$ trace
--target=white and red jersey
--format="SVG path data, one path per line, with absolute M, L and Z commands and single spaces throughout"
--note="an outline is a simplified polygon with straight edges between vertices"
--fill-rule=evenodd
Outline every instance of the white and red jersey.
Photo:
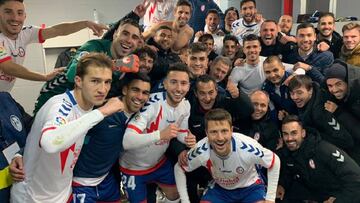
M 143 109 L 138 112 L 129 123 L 125 132 L 124 139 L 124 143 L 128 139 L 142 139 L 135 134 L 143 134 L 152 133 L 156 131 L 159 132 L 172 123 L 176 123 L 180 129 L 180 130 L 177 136 L 178 140 L 184 143 L 184 139 L 188 132 L 188 119 L 190 115 L 190 103 L 184 99 L 179 103 L 177 107 L 171 107 L 166 100 L 166 92 L 158 92 L 150 95 L 149 101 L 144 105 Z M 121 170 L 129 174 L 138 175 L 148 174 L 161 166 L 165 161 L 165 156 L 164 154 L 169 145 L 169 141 L 160 140 L 139 148 L 126 150 L 126 148 L 119 161 Z
M 80 153 L 86 132 L 94 125 L 102 120 L 103 116 L 97 109 L 90 112 L 82 110 L 77 104 L 72 91 L 66 93 L 52 97 L 40 110 L 36 116 L 30 132 L 27 138 L 23 158 L 26 177 L 24 181 L 14 184 L 11 193 L 11 202 L 22 203 L 30 203 L 34 202 L 49 203 L 65 203 L 71 194 L 71 186 L 73 174 L 73 169 Z M 51 143 L 54 147 L 62 145 L 68 137 L 72 137 L 75 127 L 84 135 L 75 137 L 75 142 L 71 142 L 71 146 L 59 152 L 50 153 L 45 150 L 41 140 L 48 136 L 52 136 L 57 137 Z M 56 133 L 61 128 L 64 136 L 60 136 Z M 72 129 L 67 129 L 66 126 L 72 125 Z M 76 123 L 79 119 L 82 122 Z
M 151 26 L 151 25 L 156 24 L 163 21 L 171 21 L 173 18 L 173 13 L 175 8 L 176 2 L 176 0 L 162 0 L 164 1 L 160 2 L 157 0 L 150 0 L 150 5 L 147 9 L 145 14 L 143 18 L 144 22 L 145 30 Z
M 259 180 L 259 177 L 255 167 L 256 164 L 259 164 L 266 168 L 270 168 L 273 166 L 275 159 L 275 154 L 271 151 L 263 147 L 255 140 L 249 137 L 239 133 L 233 133 L 231 144 L 232 149 L 230 153 L 227 157 L 219 157 L 212 149 L 208 141 L 208 137 L 204 138 L 197 143 L 196 147 L 192 148 L 188 153 L 188 165 L 182 167 L 185 171 L 190 172 L 201 166 L 203 166 L 207 168 L 211 174 L 215 182 L 222 187 L 230 190 L 247 187 L 253 184 Z
M 241 46 L 243 46 L 243 38 L 248 35 L 250 34 L 254 34 L 258 36 L 260 35 L 260 29 L 262 22 L 259 23 L 255 22 L 248 24 L 245 22 L 243 18 L 240 18 L 232 23 L 232 35 L 236 36 Z
M 14 40 L 7 37 L 2 33 L 0 33 L 0 47 L 4 47 L 6 51 L 6 55 L 1 54 L 0 58 L 0 62 L 4 61 L 4 57 L 7 58 L 11 57 L 12 61 L 17 64 L 22 65 L 24 61 L 26 54 L 26 46 L 31 43 L 43 43 L 44 41 L 42 34 L 42 29 L 37 27 L 29 26 L 23 28 L 18 35 L 18 37 Z M 15 81 L 15 77 L 7 75 L 0 70 L 0 91 L 10 91 L 14 85 Z

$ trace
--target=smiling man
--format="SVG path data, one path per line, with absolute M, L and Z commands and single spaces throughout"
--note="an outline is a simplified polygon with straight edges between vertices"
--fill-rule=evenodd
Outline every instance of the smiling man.
M 343 26 L 342 30 L 343 34 L 343 40 L 344 44 L 341 50 L 341 58 L 351 65 L 360 66 L 360 25 L 356 23 L 351 22 Z
M 188 152 L 188 164 L 185 166 L 180 166 L 178 162 L 175 166 L 175 171 L 176 185 L 180 195 L 181 201 L 186 203 L 190 202 L 186 189 L 186 183 L 185 172 L 190 172 L 202 166 L 207 168 L 210 172 L 215 182 L 207 190 L 202 198 L 202 202 L 226 202 L 230 203 L 243 202 L 266 203 L 271 203 L 275 202 L 275 196 L 280 167 L 280 161 L 276 154 L 269 150 L 263 147 L 253 139 L 240 133 L 234 133 L 232 129 L 232 119 L 230 114 L 226 111 L 222 109 L 213 109 L 208 112 L 205 117 L 205 127 L 207 137 L 198 142 L 195 147 Z M 255 168 L 256 163 L 268 169 L 268 177 L 267 192 L 265 192 L 265 185 L 259 178 L 258 174 Z
M 290 81 L 288 86 L 289 88 L 291 98 L 295 103 L 298 109 L 300 117 L 305 127 L 309 127 L 316 128 L 319 132 L 323 139 L 345 150 L 352 149 L 354 142 L 352 137 L 348 130 L 342 126 L 334 116 L 328 111 L 324 107 L 324 103 L 328 100 L 329 96 L 326 92 L 323 91 L 317 83 L 313 83 L 310 77 L 303 75 L 298 75 L 293 77 Z
M 34 112 L 37 112 L 46 101 L 53 96 L 64 92 L 68 89 L 73 89 L 74 85 L 74 80 L 76 71 L 76 67 L 80 57 L 89 53 L 90 52 L 94 52 L 105 53 L 113 59 L 122 59 L 132 53 L 135 49 L 139 47 L 141 42 L 141 35 L 140 28 L 137 22 L 131 19 L 127 19 L 122 21 L 118 28 L 113 37 L 113 41 L 103 39 L 95 40 L 91 40 L 87 42 L 82 46 L 78 50 L 74 58 L 68 66 L 66 72 L 57 76 L 52 80 L 47 82 L 43 87 L 40 92 L 40 96 L 38 97 Z M 134 68 L 139 66 L 138 61 L 135 57 L 130 57 L 125 66 L 128 66 L 129 69 Z M 113 82 L 118 81 L 122 73 L 118 71 L 114 71 L 113 78 Z
M 95 105 L 102 105 L 110 88 L 112 77 L 112 62 L 106 55 L 93 53 L 80 58 L 77 68 L 75 79 L 75 89 L 51 98 L 40 110 L 36 116 L 30 132 L 27 138 L 24 153 L 24 165 L 20 168 L 25 170 L 25 180 L 14 184 L 11 193 L 11 202 L 16 203 L 21 203 L 26 202 L 30 203 L 41 202 L 45 203 L 66 202 L 72 200 L 71 189 L 71 185 L 74 167 L 79 156 L 87 131 L 102 120 L 107 116 L 118 111 L 123 110 L 123 103 L 117 98 L 112 98 L 103 106 L 95 110 L 92 110 Z

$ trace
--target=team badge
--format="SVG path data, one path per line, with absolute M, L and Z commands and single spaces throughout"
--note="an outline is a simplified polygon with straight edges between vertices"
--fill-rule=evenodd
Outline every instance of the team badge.
M 313 169 L 315 169 L 316 168 L 315 163 L 311 158 L 309 161 L 309 166 Z
M 140 119 L 140 115 L 138 114 L 137 113 L 134 117 L 135 122 L 136 121 Z
M 60 126 L 66 124 L 66 120 L 62 117 L 59 116 L 55 118 L 55 123 L 54 124 L 58 126 Z
M 20 132 L 23 129 L 22 124 L 20 120 L 17 116 L 13 115 L 10 116 L 10 121 L 12 125 L 16 130 Z
M 205 10 L 205 5 L 201 5 L 201 11 L 204 12 Z
M 244 172 L 244 168 L 242 168 L 241 166 L 236 168 L 236 171 L 238 174 L 242 174 Z

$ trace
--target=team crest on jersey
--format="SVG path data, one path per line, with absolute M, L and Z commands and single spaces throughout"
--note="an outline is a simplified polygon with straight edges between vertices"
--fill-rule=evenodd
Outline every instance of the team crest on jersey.
M 15 115 L 11 115 L 10 117 L 10 121 L 12 125 L 16 130 L 20 132 L 23 129 L 22 124 L 19 118 Z
M 81 51 L 83 52 L 80 52 L 77 58 L 77 60 L 80 60 L 80 58 L 90 53 L 86 51 Z
M 134 120 L 137 121 L 140 119 L 140 114 L 136 114 L 134 117 Z
M 309 166 L 313 169 L 315 169 L 316 168 L 315 163 L 312 158 L 311 160 L 310 158 L 309 162 Z
M 54 126 L 55 125 L 60 126 L 66 124 L 66 120 L 62 117 L 59 116 L 55 118 Z
M 242 174 L 244 172 L 244 168 L 243 168 L 240 166 L 236 168 L 236 172 L 239 174 Z

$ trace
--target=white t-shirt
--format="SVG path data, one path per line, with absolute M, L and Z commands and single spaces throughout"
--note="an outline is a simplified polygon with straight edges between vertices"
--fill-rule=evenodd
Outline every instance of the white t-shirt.
M 151 94 L 149 101 L 144 106 L 142 110 L 135 115 L 128 125 L 124 135 L 124 143 L 128 139 L 140 139 L 135 134 L 144 134 L 162 130 L 172 123 L 176 123 L 180 129 L 177 139 L 183 143 L 185 143 L 184 139 L 188 132 L 188 119 L 190 115 L 190 104 L 187 100 L 183 99 L 176 108 L 170 107 L 166 100 L 166 92 L 160 92 L 158 93 Z M 169 141 L 161 140 L 136 149 L 125 150 L 120 159 L 120 166 L 121 170 L 127 173 L 135 175 L 147 174 L 159 167 L 164 160 L 164 154 L 169 145 Z
M 230 190 L 247 187 L 255 183 L 260 178 L 256 170 L 255 165 L 258 164 L 266 168 L 270 168 L 274 165 L 275 154 L 271 151 L 263 147 L 255 140 L 249 137 L 239 133 L 233 133 L 231 141 L 231 145 L 232 149 L 230 153 L 227 157 L 219 157 L 211 148 L 207 137 L 204 138 L 197 143 L 195 147 L 190 150 L 187 155 L 188 157 L 188 166 L 181 166 L 185 171 L 190 172 L 201 166 L 203 166 L 207 168 L 211 174 L 215 182 L 223 188 Z
M 266 58 L 261 56 L 260 55 L 260 60 L 258 64 L 256 65 L 250 65 L 246 63 L 242 66 L 238 66 L 234 67 L 229 77 L 230 80 L 236 84 L 240 84 L 239 85 L 241 89 L 239 90 L 242 91 L 248 95 L 253 91 L 261 89 L 262 85 L 266 78 L 263 69 L 263 63 Z
M 43 43 L 44 41 L 42 35 L 42 29 L 37 27 L 29 26 L 23 28 L 18 35 L 17 39 L 15 40 L 10 39 L 0 32 L 0 45 L 6 49 L 6 55 L 0 57 L 0 62 L 2 62 L 4 56 L 11 57 L 12 61 L 17 64 L 22 65 L 24 61 L 26 54 L 26 46 L 31 43 Z M 0 70 L 0 91 L 5 91 L 10 92 L 14 85 L 16 77 L 11 76 L 7 75 Z
M 24 163 L 24 167 L 26 176 L 24 181 L 14 184 L 11 191 L 11 202 L 16 203 L 30 203 L 34 202 L 49 203 L 62 203 L 66 202 L 71 194 L 71 186 L 73 173 L 73 169 L 80 153 L 86 133 L 91 127 L 95 125 L 103 119 L 103 115 L 98 110 L 88 111 L 82 110 L 77 104 L 72 91 L 52 97 L 52 98 L 45 103 L 36 116 L 30 132 L 27 138 L 23 157 Z M 78 136 L 71 146 L 60 152 L 50 153 L 44 150 L 45 146 L 41 146 L 41 140 L 50 135 L 56 137 L 52 142 L 54 146 L 63 144 L 66 137 Z M 59 129 L 63 129 L 59 137 Z M 78 132 L 74 134 L 75 128 Z M 71 128 L 66 128 L 71 125 Z

